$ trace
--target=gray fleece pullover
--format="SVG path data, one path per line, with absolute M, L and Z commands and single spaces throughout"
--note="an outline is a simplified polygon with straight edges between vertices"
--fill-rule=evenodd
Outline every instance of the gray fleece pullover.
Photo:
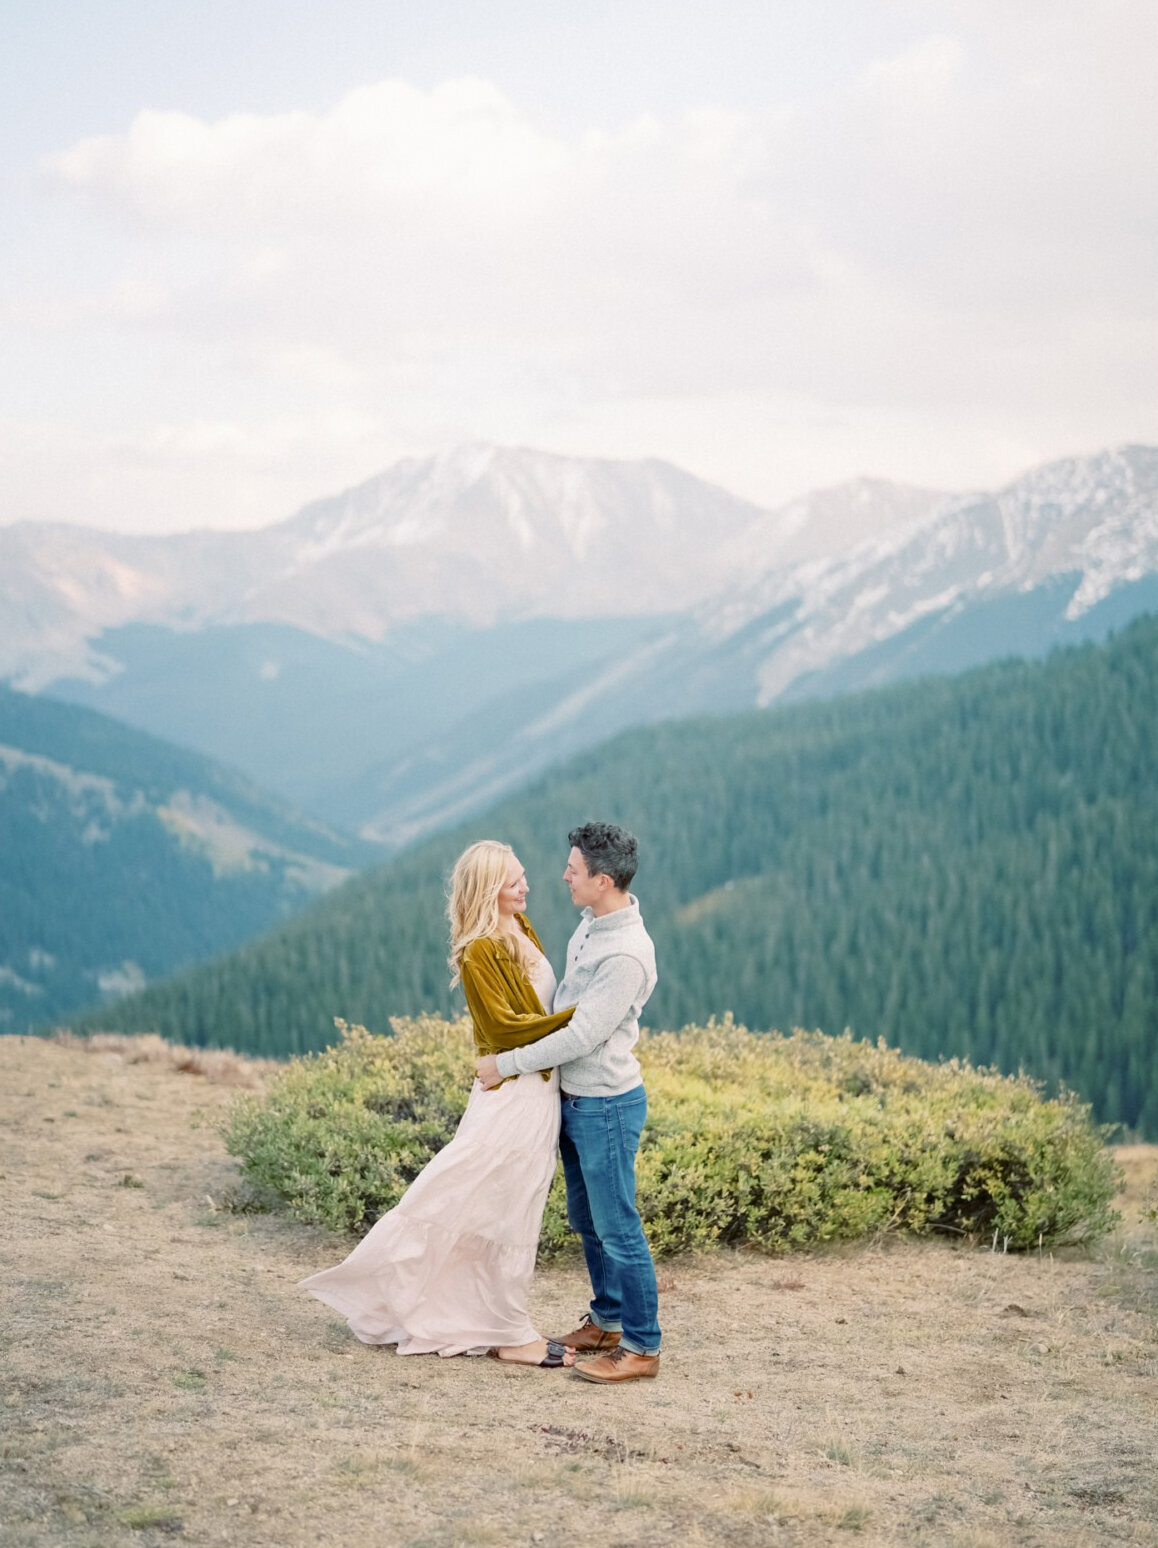
M 575 1096 L 617 1096 L 640 1084 L 640 1066 L 632 1051 L 639 1036 L 639 1014 L 656 985 L 655 948 L 642 922 L 637 898 L 629 894 L 631 905 L 598 918 L 586 907 L 568 946 L 565 972 L 554 996 L 554 1010 L 578 1006 L 569 1025 L 523 1048 L 498 1054 L 498 1070 L 503 1077 L 559 1067 L 561 1089 Z

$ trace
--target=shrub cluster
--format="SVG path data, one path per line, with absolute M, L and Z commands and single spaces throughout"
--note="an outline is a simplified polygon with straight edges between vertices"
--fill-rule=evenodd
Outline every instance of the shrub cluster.
M 878 1043 L 812 1033 L 755 1034 L 726 1019 L 644 1038 L 640 1048 L 651 1107 L 638 1162 L 639 1204 L 653 1249 L 660 1255 L 737 1244 L 772 1250 L 895 1232 L 948 1232 L 1018 1250 L 1092 1239 L 1111 1228 L 1118 1172 L 1086 1107 L 1069 1093 L 1048 1101 L 1034 1082 L 954 1061 L 933 1065 Z M 262 1097 L 241 1097 L 227 1118 L 226 1141 L 254 1184 L 274 1191 L 301 1220 L 360 1234 L 393 1205 L 430 1156 L 451 1138 L 465 1103 L 473 1058 L 468 1023 L 421 1017 L 395 1020 L 389 1039 L 340 1023 L 341 1042 L 290 1064 Z M 570 1243 L 560 1178 L 555 1178 L 544 1222 L 541 1255 L 554 1257 Z

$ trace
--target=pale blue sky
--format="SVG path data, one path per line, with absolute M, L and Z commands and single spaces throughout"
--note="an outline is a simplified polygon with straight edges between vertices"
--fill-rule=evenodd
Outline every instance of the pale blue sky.
M 99 3 L 8 3 L 1 98 L 0 521 L 61 519 L 141 530 L 262 524 L 406 456 L 477 437 L 590 455 L 663 456 L 767 504 L 861 472 L 947 487 L 991 484 L 1042 458 L 1158 435 L 1153 377 L 1153 6 L 1140 0 L 778 0 L 666 0 L 393 4 L 366 0 L 103 0 Z
M 723 0 L 717 9 L 696 0 L 487 0 L 223 0 L 9 0 L 4 13 L 9 64 L 3 103 L 4 158 L 25 160 L 87 134 L 117 131 L 142 107 L 176 109 L 212 118 L 240 109 L 268 114 L 295 108 L 323 109 L 353 85 L 395 75 L 427 89 L 454 75 L 483 75 L 545 121 L 582 128 L 651 111 L 662 114 L 715 103 L 757 110 L 776 98 L 808 94 L 923 35 L 918 8 L 847 0 Z

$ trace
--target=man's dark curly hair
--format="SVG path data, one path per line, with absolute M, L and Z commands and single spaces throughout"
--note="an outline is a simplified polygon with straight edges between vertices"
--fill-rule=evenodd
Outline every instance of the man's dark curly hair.
M 607 874 L 618 890 L 626 891 L 635 875 L 638 864 L 638 844 L 634 835 L 620 826 L 603 822 L 589 822 L 567 834 L 569 844 L 580 851 L 591 875 Z

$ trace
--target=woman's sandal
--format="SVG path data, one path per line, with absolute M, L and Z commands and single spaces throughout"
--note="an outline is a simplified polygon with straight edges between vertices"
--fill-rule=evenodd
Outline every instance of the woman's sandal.
M 504 1365 L 530 1369 L 541 1368 L 556 1369 L 565 1367 L 565 1356 L 568 1351 L 566 1346 L 552 1340 L 546 1340 L 547 1354 L 543 1360 L 536 1362 L 507 1358 L 500 1355 L 497 1348 L 492 1348 L 487 1351 L 489 1357 Z

